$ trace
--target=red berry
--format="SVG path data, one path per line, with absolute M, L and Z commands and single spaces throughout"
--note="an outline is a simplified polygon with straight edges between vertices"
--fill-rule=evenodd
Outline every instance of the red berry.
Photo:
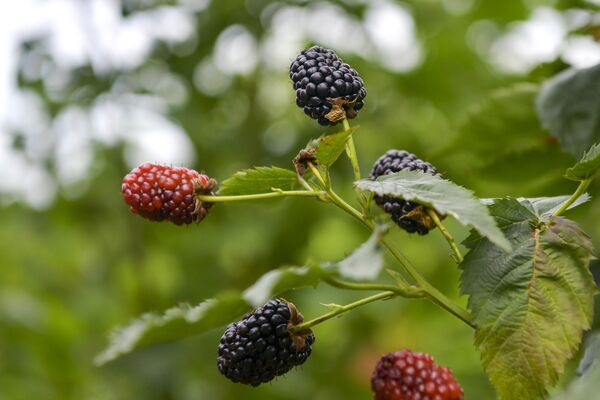
M 375 400 L 463 400 L 463 390 L 454 377 L 450 369 L 436 365 L 430 355 L 422 353 L 415 353 L 406 349 L 401 351 L 390 353 L 382 357 L 377 364 L 372 376 L 371 384 Z
M 197 199 L 196 193 L 209 194 L 216 185 L 216 181 L 208 176 L 191 169 L 161 165 L 149 163 L 144 163 L 131 171 L 123 180 L 121 191 L 125 201 L 130 207 L 130 211 L 152 221 L 162 221 L 166 219 L 178 225 L 201 221 L 206 215 L 211 203 L 203 203 Z

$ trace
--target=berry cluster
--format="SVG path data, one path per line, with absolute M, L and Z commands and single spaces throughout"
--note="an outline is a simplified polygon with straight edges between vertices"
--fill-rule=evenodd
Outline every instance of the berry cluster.
M 373 373 L 371 383 L 373 392 L 376 400 L 463 400 L 463 390 L 455 379 L 450 369 L 436 365 L 430 355 L 422 353 L 414 353 L 409 350 L 403 350 L 385 355 L 379 361 Z
M 374 198 L 376 203 L 387 213 L 391 216 L 392 220 L 401 228 L 410 233 L 416 233 L 423 235 L 429 232 L 430 226 L 424 222 L 425 216 L 420 211 L 421 207 L 419 204 L 391 196 L 383 195 L 385 196 L 376 195 Z M 437 169 L 429 163 L 421 160 L 415 155 L 403 150 L 389 150 L 379 158 L 375 162 L 370 175 L 370 180 L 375 180 L 381 176 L 406 170 L 415 171 L 419 170 L 432 175 L 438 175 Z
M 131 171 L 123 180 L 121 191 L 125 201 L 130 207 L 130 211 L 152 221 L 159 221 L 168 220 L 178 225 L 201 221 L 206 216 L 211 203 L 203 203 L 196 198 L 195 193 L 210 194 L 216 185 L 216 181 L 208 176 L 186 168 L 168 166 L 148 163 L 144 163 Z
M 269 381 L 280 375 L 284 374 L 296 366 L 303 364 L 311 353 L 311 346 L 314 342 L 314 337 L 311 330 L 291 334 L 290 328 L 302 322 L 303 318 L 294 305 L 281 299 L 272 299 L 263 306 L 244 316 L 240 321 L 230 324 L 221 338 L 218 350 L 218 370 L 231 381 L 256 386 Z
M 304 50 L 290 65 L 290 75 L 296 94 L 296 104 L 302 108 L 307 115 L 316 120 L 322 125 L 333 125 L 345 118 L 354 118 L 359 110 L 363 107 L 366 94 L 363 81 L 355 70 L 345 63 L 331 50 L 316 46 Z

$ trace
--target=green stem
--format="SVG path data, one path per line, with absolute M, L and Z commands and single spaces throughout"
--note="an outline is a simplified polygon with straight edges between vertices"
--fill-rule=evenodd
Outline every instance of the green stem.
M 353 290 L 366 290 L 371 291 L 375 290 L 380 291 L 391 291 L 402 297 L 411 298 L 422 298 L 426 296 L 426 293 L 420 288 L 413 286 L 398 286 L 378 284 L 360 283 L 342 281 L 335 278 L 326 278 L 325 281 L 330 285 L 337 288 Z
M 397 293 L 390 291 L 386 291 L 381 293 L 361 299 L 355 302 L 342 306 L 340 306 L 334 310 L 318 317 L 295 326 L 290 329 L 292 333 L 305 331 L 321 323 L 360 306 L 384 299 L 389 299 L 395 297 Z
M 361 173 L 356 150 L 352 134 L 350 134 L 346 142 L 345 147 L 346 153 L 351 163 L 353 171 L 354 177 L 356 181 L 361 179 Z M 355 193 L 364 213 L 366 214 L 368 209 L 368 205 L 365 197 L 361 190 L 355 187 Z M 345 117 L 342 121 L 343 126 L 345 131 L 350 131 L 350 126 L 348 121 Z
M 195 195 L 200 201 L 209 203 L 224 202 L 246 201 L 251 200 L 264 199 L 289 196 L 308 197 L 317 197 L 326 195 L 326 192 L 318 191 L 289 191 L 275 190 L 272 192 L 246 195 L 224 196 L 200 195 Z
M 553 215 L 556 216 L 560 216 L 583 194 L 590 184 L 593 178 L 588 178 L 588 179 L 581 181 L 575 192 L 571 196 L 571 197 L 564 202 L 561 206 Z
M 425 208 L 427 213 L 443 235 L 448 243 L 453 252 L 455 256 L 455 261 L 459 264 L 463 262 L 463 257 L 453 237 L 450 232 L 449 232 L 441 221 L 436 211 L 429 208 Z
M 452 314 L 473 328 L 475 327 L 469 312 L 457 304 L 452 301 L 446 296 L 430 284 L 406 258 L 402 253 L 395 248 L 387 237 L 383 236 L 381 241 L 384 245 L 397 260 L 407 273 L 427 295 L 424 296 L 434 303 Z M 326 192 L 334 204 L 361 222 L 369 228 L 374 229 L 375 225 L 372 221 L 365 218 L 362 214 L 347 203 L 334 192 L 332 188 L 327 188 Z

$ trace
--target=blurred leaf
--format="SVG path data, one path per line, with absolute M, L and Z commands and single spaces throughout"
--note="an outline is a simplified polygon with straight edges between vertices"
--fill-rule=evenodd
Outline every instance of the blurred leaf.
M 521 83 L 505 88 L 495 90 L 480 104 L 470 110 L 458 130 L 459 132 L 452 144 L 445 151 L 445 155 L 451 158 L 465 157 L 465 167 L 472 168 L 479 168 L 509 154 L 520 153 L 526 150 L 547 146 L 546 135 L 541 128 L 535 112 L 535 98 L 539 89 L 537 85 L 526 83 Z
M 215 298 L 207 300 L 194 307 L 187 304 L 183 304 L 168 310 L 161 315 L 152 313 L 145 314 L 123 327 L 116 329 L 110 336 L 110 342 L 107 348 L 94 359 L 95 365 L 102 365 L 130 352 L 138 348 L 153 344 L 171 341 L 202 333 L 226 324 L 248 311 L 252 307 L 237 293 L 227 293 Z
M 584 69 L 570 69 L 560 73 L 545 83 L 537 98 L 537 110 L 544 127 L 560 138 L 563 149 L 579 156 L 595 143 L 600 141 L 600 88 L 600 65 Z
M 350 255 L 337 263 L 338 273 L 343 277 L 348 279 L 361 281 L 368 280 L 373 280 L 378 277 L 384 265 L 384 261 L 379 242 L 382 234 L 384 234 L 385 228 L 378 225 L 367 241 L 354 250 Z
M 273 296 L 291 289 L 296 289 L 309 286 L 316 287 L 322 278 L 335 273 L 333 270 L 327 270 L 317 263 L 307 263 L 310 265 L 299 267 L 283 267 L 270 271 L 265 274 L 254 284 L 243 292 L 243 298 L 257 308 L 267 302 Z
M 326 166 L 332 165 L 345 150 L 345 145 L 348 138 L 356 131 L 356 127 L 352 127 L 351 129 L 320 137 L 321 138 L 316 139 L 309 144 L 309 148 L 314 148 L 316 157 L 319 165 Z
M 600 332 L 597 332 L 589 337 L 588 344 L 584 356 L 577 372 L 583 375 L 574 379 L 569 385 L 565 391 L 558 394 L 554 397 L 554 400 L 588 400 L 597 398 L 600 391 Z
M 294 189 L 297 183 L 297 176 L 295 172 L 277 167 L 258 167 L 237 172 L 232 176 L 221 183 L 219 191 L 219 195 L 241 195 L 271 192 L 273 188 L 284 190 L 290 190 Z
M 600 142 L 591 147 L 577 163 L 566 171 L 565 177 L 572 180 L 578 181 L 582 181 L 592 177 L 597 173 L 600 168 Z
M 583 330 L 590 327 L 593 310 L 593 299 L 596 289 L 589 269 L 592 247 L 589 237 L 573 222 L 563 218 L 550 217 L 546 223 L 541 222 L 530 207 L 524 206 L 515 199 L 501 199 L 489 207 L 499 226 L 512 243 L 514 252 L 503 253 L 487 239 L 473 235 L 464 243 L 470 250 L 462 264 L 463 272 L 461 279 L 462 292 L 469 295 L 469 307 L 473 313 L 476 325 L 475 343 L 481 352 L 482 362 L 501 399 L 538 399 L 546 397 L 546 388 L 555 384 L 567 360 L 572 357 L 580 342 Z
M 355 182 L 356 186 L 362 190 L 367 190 L 380 195 L 390 195 L 399 197 L 431 207 L 444 214 L 450 214 L 463 225 L 472 227 L 488 238 L 501 248 L 509 251 L 511 248 L 510 244 L 498 227 L 485 206 L 468 190 L 440 177 L 414 171 L 403 171 L 379 177 L 377 181 L 363 180 Z

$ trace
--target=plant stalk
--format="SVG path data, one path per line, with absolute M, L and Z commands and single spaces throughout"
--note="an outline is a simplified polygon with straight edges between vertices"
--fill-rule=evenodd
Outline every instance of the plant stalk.
M 355 302 L 342 306 L 328 313 L 322 315 L 318 317 L 295 326 L 290 329 L 291 333 L 295 333 L 304 331 L 323 322 L 361 306 L 367 304 L 377 301 L 392 298 L 396 296 L 396 293 L 390 291 L 386 291 L 381 293 L 361 299 Z
M 562 215 L 586 190 L 590 184 L 593 178 L 588 178 L 588 179 L 581 181 L 575 192 L 571 196 L 571 197 L 564 202 L 561 206 L 553 215 L 558 216 Z
M 316 197 L 325 196 L 327 192 L 317 191 L 306 191 L 302 190 L 298 191 L 288 191 L 276 190 L 272 191 L 274 192 L 244 195 L 224 196 L 203 195 L 199 194 L 195 196 L 201 201 L 209 203 L 226 202 L 245 201 L 289 196 L 306 197 Z
M 445 238 L 454 254 L 455 260 L 458 264 L 462 263 L 463 259 L 464 259 L 452 235 L 446 228 L 440 219 L 436 211 L 426 207 L 426 211 L 434 223 L 438 228 Z

